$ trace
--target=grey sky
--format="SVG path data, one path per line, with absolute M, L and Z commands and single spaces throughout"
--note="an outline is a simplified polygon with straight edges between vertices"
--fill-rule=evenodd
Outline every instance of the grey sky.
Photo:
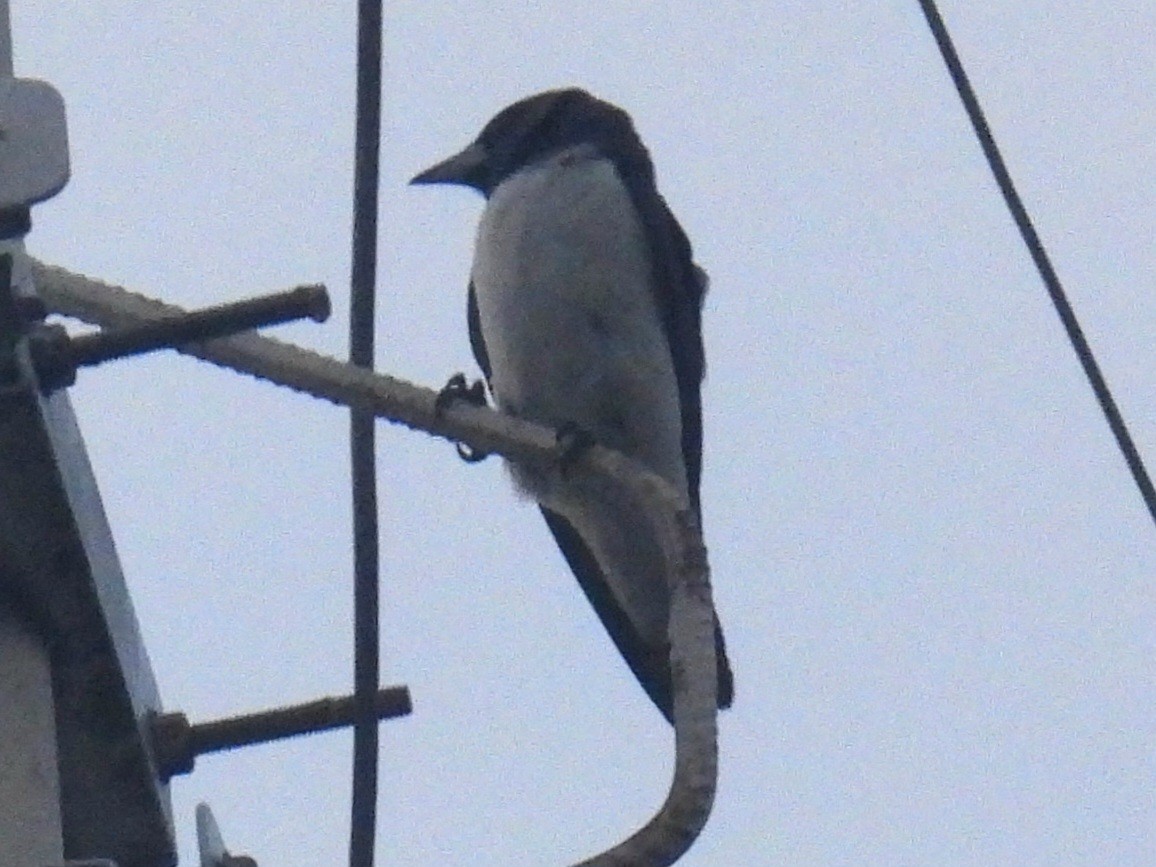
M 408 176 L 467 142 L 493 113 L 520 95 L 577 83 L 631 111 L 656 163 L 659 182 L 713 280 L 706 313 L 704 518 L 718 604 L 736 673 L 736 707 L 721 719 L 722 774 L 716 812 L 685 865 L 1153 864 L 1156 860 L 1154 531 L 988 174 L 914 0 L 900 3 L 396 4 L 387 9 L 381 248 L 380 367 L 432 387 L 471 364 L 465 330 L 465 283 L 480 198 L 462 190 L 406 189 Z M 381 864 L 565 864 L 603 849 L 649 817 L 668 786 L 671 735 L 607 640 L 532 507 L 517 502 L 498 462 L 466 467 L 446 444 L 383 425 L 380 445 L 383 527 L 383 681 L 410 685 L 416 714 L 382 728 Z M 322 351 L 345 354 L 355 4 L 104 3 L 13 2 L 17 74 L 52 81 L 68 103 L 74 179 L 57 199 L 36 209 L 28 249 L 45 260 L 192 307 L 320 279 L 331 287 L 337 312 L 331 323 L 278 332 Z M 346 415 L 329 407 L 180 358 L 158 357 L 82 373 L 73 394 L 166 704 L 197 719 L 346 691 L 351 680 Z M 1156 463 L 1153 344 L 1156 327 L 1154 11 L 1147 3 L 945 2 L 944 13 L 1024 195 L 1144 454 Z M 207 759 L 173 785 L 184 863 L 192 863 L 192 805 L 210 800 L 230 846 L 272 867 L 341 864 L 347 848 L 349 737 L 329 735 Z

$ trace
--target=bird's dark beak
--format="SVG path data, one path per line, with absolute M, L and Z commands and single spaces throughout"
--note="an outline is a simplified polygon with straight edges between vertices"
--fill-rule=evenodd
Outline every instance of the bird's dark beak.
M 487 167 L 487 153 L 483 146 L 475 141 L 460 152 L 418 174 L 410 180 L 410 184 L 460 184 L 482 189 Z

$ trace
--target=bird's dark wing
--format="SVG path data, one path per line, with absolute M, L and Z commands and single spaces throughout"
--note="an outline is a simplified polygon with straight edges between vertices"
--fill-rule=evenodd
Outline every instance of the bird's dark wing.
M 619 171 L 642 224 L 650 255 L 654 296 L 670 351 L 679 392 L 682 428 L 682 447 L 691 504 L 700 517 L 700 488 L 702 465 L 702 427 L 701 386 L 705 373 L 705 357 L 701 327 L 701 312 L 707 286 L 704 272 L 694 264 L 690 241 L 654 185 L 652 168 L 647 157 L 644 162 L 620 164 Z
M 644 642 L 614 596 L 597 561 L 579 534 L 564 517 L 542 506 L 541 512 L 559 547 L 588 600 L 625 661 L 651 700 L 669 722 L 673 723 L 673 688 L 670 666 L 670 649 L 667 642 L 658 647 Z M 726 652 L 724 637 L 716 615 L 715 622 L 715 642 L 718 707 L 729 708 L 733 701 L 733 678 Z
M 468 289 L 467 318 L 469 340 L 472 352 L 477 363 L 482 371 L 488 386 L 490 385 L 492 373 L 489 359 L 484 340 L 477 303 L 475 287 L 471 279 Z
M 702 469 L 702 418 L 701 385 L 705 375 L 705 355 L 702 336 L 701 316 L 707 285 L 706 273 L 695 265 L 689 239 L 655 186 L 652 165 L 644 151 L 616 164 L 642 224 L 652 264 L 652 288 L 670 351 L 679 393 L 682 429 L 682 445 L 690 502 L 701 522 L 700 489 Z M 716 615 L 715 628 L 718 707 L 729 708 L 733 701 L 734 684 L 722 630 Z
M 669 653 L 666 647 L 655 648 L 643 642 L 613 594 L 597 561 L 579 534 L 564 517 L 542 506 L 541 511 L 558 545 L 587 598 L 626 662 L 650 698 L 667 719 L 672 722 L 673 705 Z

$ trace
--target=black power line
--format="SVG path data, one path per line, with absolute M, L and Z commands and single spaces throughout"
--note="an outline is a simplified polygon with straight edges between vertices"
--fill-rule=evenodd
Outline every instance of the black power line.
M 1156 492 L 1141 458 L 1049 258 L 1013 182 L 934 0 L 919 0 L 920 4 L 1000 190 L 1043 281 L 1098 401 L 1120 448 L 1152 518 L 1156 522 Z
M 351 867 L 372 867 L 374 859 L 378 778 L 378 722 L 374 706 L 379 683 L 379 564 L 374 415 L 355 409 L 351 413 L 351 452 L 354 570 L 354 734 L 351 819 L 349 855 Z M 380 0 L 358 0 L 356 116 L 350 321 L 350 360 L 353 365 L 372 369 L 374 363 L 375 289 L 379 172 L 382 39 L 382 10 Z

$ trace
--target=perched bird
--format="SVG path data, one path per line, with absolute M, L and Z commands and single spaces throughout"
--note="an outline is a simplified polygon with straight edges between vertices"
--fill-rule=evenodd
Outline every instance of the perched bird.
M 411 184 L 461 184 L 480 191 L 488 200 L 477 231 L 467 311 L 471 348 L 500 410 L 563 431 L 575 431 L 637 460 L 669 481 L 698 513 L 702 457 L 701 388 L 705 365 L 700 322 L 707 275 L 693 263 L 689 241 L 656 188 L 652 163 L 626 112 L 577 88 L 547 91 L 519 101 L 497 114 L 466 149 L 415 176 Z M 654 703 L 670 721 L 673 701 L 668 638 L 669 598 L 660 550 L 630 505 L 604 490 L 591 490 L 565 474 L 546 475 L 511 465 L 517 488 L 536 500 L 564 556 L 617 647 Z M 719 707 L 732 704 L 733 683 L 720 626 L 715 621 Z

